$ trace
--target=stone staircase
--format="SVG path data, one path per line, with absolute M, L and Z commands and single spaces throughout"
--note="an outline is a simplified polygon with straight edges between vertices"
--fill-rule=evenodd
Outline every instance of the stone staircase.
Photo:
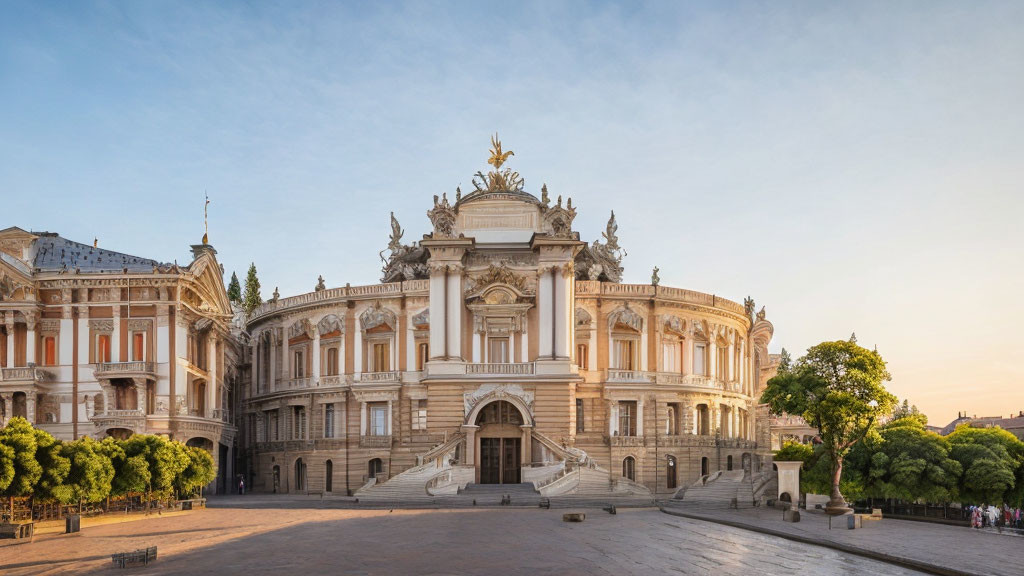
M 730 507 L 735 498 L 737 508 L 750 508 L 754 506 L 754 497 L 751 476 L 742 470 L 720 471 L 700 479 L 692 485 L 680 491 L 683 503 L 690 504 L 695 504 L 705 507 Z

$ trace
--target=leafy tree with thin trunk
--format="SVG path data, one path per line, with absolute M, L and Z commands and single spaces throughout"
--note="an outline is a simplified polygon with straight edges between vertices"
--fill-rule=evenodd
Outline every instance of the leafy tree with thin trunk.
M 255 309 L 263 303 L 260 293 L 260 283 L 257 275 L 257 271 L 254 263 L 251 263 L 245 283 L 244 293 L 242 299 L 241 305 L 247 316 L 252 314 Z
M 825 512 L 840 514 L 849 510 L 840 488 L 844 458 L 853 446 L 862 440 L 874 426 L 879 415 L 889 414 L 897 399 L 885 389 L 881 382 L 891 380 L 884 361 L 878 352 L 859 347 L 852 337 L 849 341 L 824 342 L 810 348 L 789 370 L 781 371 L 767 383 L 761 402 L 768 404 L 773 413 L 801 415 L 808 424 L 817 429 L 829 462 L 831 482 L 830 500 Z
M 216 479 L 216 468 L 212 455 L 203 448 L 192 446 L 185 446 L 185 452 L 188 460 L 188 464 L 175 480 L 175 488 L 179 495 L 183 497 L 195 493 L 195 491 Z
M 7 497 L 11 515 L 13 518 L 14 506 L 14 498 L 31 495 L 42 474 L 42 468 L 36 459 L 37 444 L 33 426 L 24 418 L 14 416 L 0 432 L 0 444 L 7 446 L 13 454 L 13 479 L 1 494 Z
M 1 442 L 0 443 L 0 492 L 5 491 L 14 479 L 15 471 L 14 463 L 15 457 L 15 453 L 13 448 Z
M 233 271 L 227 290 L 227 294 L 231 303 L 237 304 L 241 304 L 242 300 L 241 287 L 236 273 Z
M 62 454 L 62 443 L 44 430 L 33 428 L 37 448 L 35 457 L 41 468 L 42 473 L 33 491 L 33 497 L 44 502 L 56 501 L 65 503 L 71 501 L 72 489 L 65 483 L 71 468 L 71 461 Z
M 113 464 L 103 447 L 102 443 L 88 437 L 83 437 L 76 441 L 63 444 L 63 454 L 70 462 L 70 469 L 66 482 L 71 491 L 65 504 L 76 502 L 98 502 L 110 495 L 115 471 Z

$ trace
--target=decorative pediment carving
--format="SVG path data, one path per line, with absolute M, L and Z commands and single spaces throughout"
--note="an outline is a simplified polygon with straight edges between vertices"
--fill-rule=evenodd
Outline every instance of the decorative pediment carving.
M 521 408 L 525 407 L 528 413 L 523 416 L 532 421 L 534 398 L 533 392 L 525 390 L 517 384 L 493 384 L 489 383 L 482 385 L 472 392 L 464 393 L 464 414 L 468 417 L 477 405 L 484 404 L 494 400 L 511 400 Z
M 310 338 L 313 336 L 313 327 L 311 323 L 308 319 L 300 319 L 291 325 L 288 332 L 288 336 L 290 339 L 299 337 L 304 335 Z
M 112 319 L 89 319 L 89 325 L 90 331 L 97 332 L 112 332 L 114 328 L 113 321 Z
M 147 319 L 128 319 L 128 331 L 148 331 L 152 325 L 152 321 Z
M 684 320 L 674 315 L 667 315 L 663 317 L 664 327 L 666 331 L 680 335 L 685 335 L 685 328 L 686 324 Z
M 340 318 L 333 314 L 329 314 L 320 320 L 317 325 L 317 332 L 322 335 L 336 332 L 344 332 L 344 324 Z
M 519 293 L 526 294 L 530 292 L 524 277 L 516 274 L 505 264 L 501 263 L 500 265 L 490 265 L 486 272 L 480 276 L 476 278 L 473 285 L 472 292 L 476 292 L 485 287 L 496 284 L 503 284 L 516 289 Z
M 641 315 L 629 308 L 628 303 L 613 312 L 609 316 L 609 328 L 612 329 L 618 324 L 626 326 L 638 332 L 642 331 L 643 325 L 643 318 Z
M 589 328 L 593 320 L 591 314 L 586 310 L 582 308 L 576 308 L 575 313 L 575 323 L 577 328 Z
M 362 330 L 366 331 L 382 325 L 386 325 L 394 330 L 397 325 L 396 316 L 393 312 L 382 306 L 379 301 L 371 307 L 365 310 L 360 316 L 360 323 Z
M 51 334 L 59 332 L 60 324 L 60 320 L 50 319 L 44 319 L 39 322 L 38 330 L 44 334 L 49 333 Z
M 429 326 L 429 308 L 428 308 L 414 315 L 411 320 L 414 327 L 425 327 Z

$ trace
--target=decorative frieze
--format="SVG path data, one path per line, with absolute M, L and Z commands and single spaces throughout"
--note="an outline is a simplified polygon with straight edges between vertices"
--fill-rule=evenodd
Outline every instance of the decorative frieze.
M 114 328 L 113 319 L 89 319 L 89 327 L 91 332 L 112 332 Z

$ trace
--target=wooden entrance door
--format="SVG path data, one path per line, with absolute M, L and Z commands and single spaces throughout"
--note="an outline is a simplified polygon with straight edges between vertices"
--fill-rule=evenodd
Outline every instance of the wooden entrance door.
M 521 438 L 480 438 L 480 484 L 520 483 Z

